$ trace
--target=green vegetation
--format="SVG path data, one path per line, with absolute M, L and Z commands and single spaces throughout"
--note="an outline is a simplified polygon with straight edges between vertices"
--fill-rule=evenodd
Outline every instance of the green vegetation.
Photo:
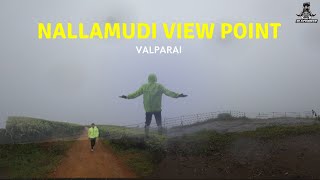
M 196 122 L 191 124 L 180 126 L 176 126 L 171 128 L 173 129 L 177 129 L 189 127 L 192 127 L 205 124 L 217 121 L 235 120 L 248 120 L 250 119 L 244 116 L 240 117 L 235 117 L 233 116 L 229 113 L 220 113 L 216 118 L 212 118 L 202 121 Z
M 44 140 L 48 140 L 54 138 L 66 137 L 78 135 L 82 132 L 83 126 L 75 124 L 63 122 L 48 121 L 46 120 L 27 117 L 8 117 L 7 124 L 6 122 L 7 140 L 8 138 L 12 141 L 11 143 L 31 142 L 35 141 Z
M 193 134 L 187 135 L 180 137 L 172 138 L 168 140 L 168 152 L 171 153 L 185 155 L 189 154 L 198 155 L 204 155 L 208 156 L 218 152 L 222 153 L 228 145 L 229 145 L 236 139 L 242 137 L 249 137 L 259 139 L 274 139 L 283 138 L 289 136 L 295 136 L 311 134 L 320 134 L 320 124 L 315 124 L 311 125 L 285 126 L 273 126 L 258 128 L 254 131 L 250 131 L 229 133 L 225 133 L 223 134 L 208 130 L 201 131 Z
M 320 125 L 318 122 L 317 124 L 309 125 L 288 126 L 272 126 L 259 128 L 258 127 L 256 131 L 248 131 L 239 133 L 240 135 L 258 138 L 279 138 L 287 136 L 294 136 L 306 134 L 311 134 L 320 133 Z
M 54 138 L 61 138 L 79 135 L 83 130 L 83 126 L 69 123 L 49 121 L 40 119 L 24 117 L 9 117 L 6 124 L 6 129 L 0 129 L 0 177 L 8 177 L 13 178 L 30 177 L 34 178 L 45 177 L 58 163 L 69 146 L 72 142 L 63 142 L 41 143 L 35 144 L 29 142 L 33 142 L 45 140 L 50 140 Z M 26 143 L 26 142 L 30 144 L 16 144 L 19 143 Z
M 165 142 L 166 138 L 163 136 L 157 134 L 156 132 L 152 131 L 150 133 L 150 138 L 149 138 L 145 140 L 144 133 L 144 129 L 140 128 L 129 128 L 118 126 L 101 125 L 97 127 L 100 129 L 101 138 L 102 137 L 110 141 L 111 144 L 117 144 L 117 145 L 127 149 L 132 148 L 146 149 L 152 152 L 162 151 L 162 147 Z
M 218 133 L 214 131 L 207 130 L 203 130 L 193 134 L 181 136 L 181 137 L 170 138 L 168 141 L 168 153 L 177 154 L 184 156 L 187 155 L 194 154 L 192 155 L 197 155 L 206 156 L 211 155 L 214 153 L 222 151 L 225 147 L 231 143 L 235 138 L 234 134 L 229 133 L 223 134 Z
M 100 129 L 100 133 L 104 139 L 104 144 L 111 146 L 114 152 L 135 171 L 138 176 L 145 177 L 151 174 L 156 167 L 159 162 L 164 158 L 165 154 L 164 147 L 164 143 L 166 142 L 166 138 L 157 134 L 154 132 L 150 132 L 150 138 L 146 139 L 144 137 L 144 129 L 134 128 L 129 128 L 116 126 L 101 125 L 97 127 Z
M 106 125 L 98 125 L 103 142 L 106 146 L 110 146 L 115 154 L 132 168 L 139 177 L 147 177 L 152 174 L 160 162 L 164 159 L 166 155 L 191 156 L 200 156 L 209 157 L 226 153 L 226 149 L 236 138 L 246 137 L 258 139 L 276 139 L 283 138 L 287 136 L 291 137 L 308 134 L 320 134 L 320 123 L 310 125 L 280 126 L 272 126 L 259 128 L 254 131 L 227 133 L 222 134 L 211 130 L 205 130 L 179 137 L 169 138 L 158 135 L 153 131 L 150 132 L 150 138 L 144 139 L 144 128 L 130 128 L 118 126 Z M 30 177 L 37 178 L 42 177 L 46 177 L 53 169 L 61 159 L 72 142 L 56 142 L 52 143 L 26 144 L 8 144 L 0 145 L 0 176 L 2 172 L 9 172 L 8 176 L 13 178 Z M 83 131 L 83 126 L 61 122 L 53 122 L 39 119 L 20 117 L 9 117 L 7 124 L 7 129 L 0 129 L 0 143 L 8 139 L 8 132 L 10 132 L 16 142 L 23 141 L 30 139 L 60 137 L 72 135 L 76 135 Z M 220 115 L 218 119 L 231 118 L 227 115 Z
M 65 152 L 73 142 L 71 141 L 49 143 L 29 144 L 12 144 L 0 145 L 0 169 L 5 169 L 7 174 L 5 174 L 11 178 L 43 178 L 47 176 L 56 166 L 58 162 L 62 159 Z
M 134 147 L 130 148 L 126 148 L 118 144 L 111 143 L 109 140 L 103 140 L 103 143 L 108 146 L 110 146 L 115 154 L 132 169 L 137 175 L 141 177 L 145 177 L 151 174 L 156 167 L 156 164 L 159 163 L 154 160 L 154 154 L 146 149 L 143 149 Z
M 226 133 L 221 134 L 211 130 L 205 130 L 192 134 L 167 139 L 165 137 L 154 134 L 148 139 L 144 139 L 144 133 L 143 129 L 133 128 L 128 128 L 117 126 L 99 126 L 100 131 L 105 135 L 104 143 L 111 146 L 115 153 L 133 169 L 139 176 L 146 177 L 152 173 L 162 159 L 168 154 L 173 154 L 183 156 L 193 155 L 206 157 L 218 154 L 226 153 L 225 150 L 235 139 L 243 137 L 248 137 L 260 139 L 266 139 L 280 138 L 288 136 L 296 136 L 306 134 L 320 133 L 320 124 L 314 124 L 312 125 L 286 126 L 274 126 L 258 128 L 257 130 L 253 131 Z M 230 118 L 223 116 L 218 119 Z
M 123 136 L 132 136 L 139 137 L 144 135 L 144 130 L 140 128 L 131 128 L 119 126 L 111 125 L 97 125 L 101 133 L 100 134 L 101 136 L 106 137 L 108 136 L 110 138 L 115 139 L 119 138 Z
M 8 136 L 7 138 L 6 130 L 7 129 L 0 129 L 0 144 L 6 143 L 10 143 L 10 140 Z

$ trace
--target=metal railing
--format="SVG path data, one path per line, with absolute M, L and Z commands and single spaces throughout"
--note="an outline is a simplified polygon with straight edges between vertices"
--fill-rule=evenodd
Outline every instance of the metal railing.
M 315 117 L 312 111 L 296 112 L 258 112 L 252 113 L 237 111 L 218 111 L 214 112 L 201 113 L 188 115 L 179 116 L 175 117 L 163 118 L 162 122 L 162 126 L 166 129 L 174 127 L 181 127 L 190 125 L 198 123 L 203 123 L 209 120 L 222 120 L 218 117 L 222 115 L 229 115 L 228 117 L 235 120 L 238 118 L 243 118 L 258 119 L 256 120 L 263 119 L 278 119 L 285 118 L 310 119 Z M 123 129 L 120 130 L 120 134 L 126 135 L 132 130 L 138 130 L 143 132 L 145 122 L 139 122 L 141 123 L 129 124 L 118 127 Z M 63 140 L 72 139 L 70 140 L 76 139 L 79 135 L 75 135 L 68 137 L 59 137 L 55 138 L 58 140 L 65 139 Z M 6 131 L 6 136 L 12 140 L 9 142 L 20 143 L 28 143 L 30 142 L 15 142 L 10 135 L 10 132 Z M 150 128 L 151 131 L 157 129 L 155 121 L 152 121 Z M 41 140 L 38 142 L 42 142 Z
M 296 112 L 267 112 L 249 113 L 237 111 L 218 111 L 216 112 L 201 113 L 199 114 L 185 115 L 176 117 L 164 118 L 163 121 L 163 126 L 167 128 L 178 126 L 184 126 L 207 121 L 207 120 L 216 119 L 218 118 L 219 114 L 228 114 L 233 118 L 240 118 L 261 119 L 271 119 L 292 118 L 312 118 L 314 117 L 312 111 Z

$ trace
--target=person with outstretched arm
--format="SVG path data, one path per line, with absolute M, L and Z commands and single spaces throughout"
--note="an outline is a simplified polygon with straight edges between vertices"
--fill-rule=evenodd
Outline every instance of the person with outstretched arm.
M 90 139 L 91 145 L 91 149 L 92 153 L 94 151 L 94 147 L 96 143 L 96 140 L 99 136 L 99 129 L 94 125 L 96 124 L 92 123 L 90 128 L 88 130 L 88 138 Z
M 155 74 L 150 74 L 148 77 L 148 83 L 142 85 L 138 90 L 133 93 L 128 95 L 124 95 L 120 96 L 120 98 L 129 99 L 133 99 L 140 96 L 141 95 L 143 95 L 143 100 L 146 118 L 145 125 L 145 134 L 147 138 L 149 135 L 149 127 L 151 123 L 152 117 L 153 114 L 155 118 L 158 128 L 158 134 L 162 134 L 161 104 L 162 98 L 162 94 L 164 94 L 168 96 L 173 98 L 186 97 L 187 95 L 177 93 L 169 90 L 165 88 L 162 84 L 158 83 L 157 82 L 157 78 Z

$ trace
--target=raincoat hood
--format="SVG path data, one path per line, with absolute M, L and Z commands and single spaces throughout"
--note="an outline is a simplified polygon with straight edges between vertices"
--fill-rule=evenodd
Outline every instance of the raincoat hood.
M 157 82 L 157 78 L 155 74 L 150 74 L 148 77 L 148 81 L 149 83 L 153 83 Z

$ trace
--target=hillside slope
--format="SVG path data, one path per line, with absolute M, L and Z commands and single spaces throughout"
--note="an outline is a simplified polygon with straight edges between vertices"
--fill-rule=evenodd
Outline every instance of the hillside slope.
M 319 164 L 320 164 L 320 124 L 312 124 L 314 125 L 292 126 L 276 126 L 260 128 L 254 131 L 248 131 L 239 133 L 227 133 L 223 134 L 212 131 L 204 131 L 191 135 L 174 138 L 168 141 L 168 152 L 166 158 L 162 161 L 157 169 L 151 177 L 158 178 L 292 178 L 320 178 Z

